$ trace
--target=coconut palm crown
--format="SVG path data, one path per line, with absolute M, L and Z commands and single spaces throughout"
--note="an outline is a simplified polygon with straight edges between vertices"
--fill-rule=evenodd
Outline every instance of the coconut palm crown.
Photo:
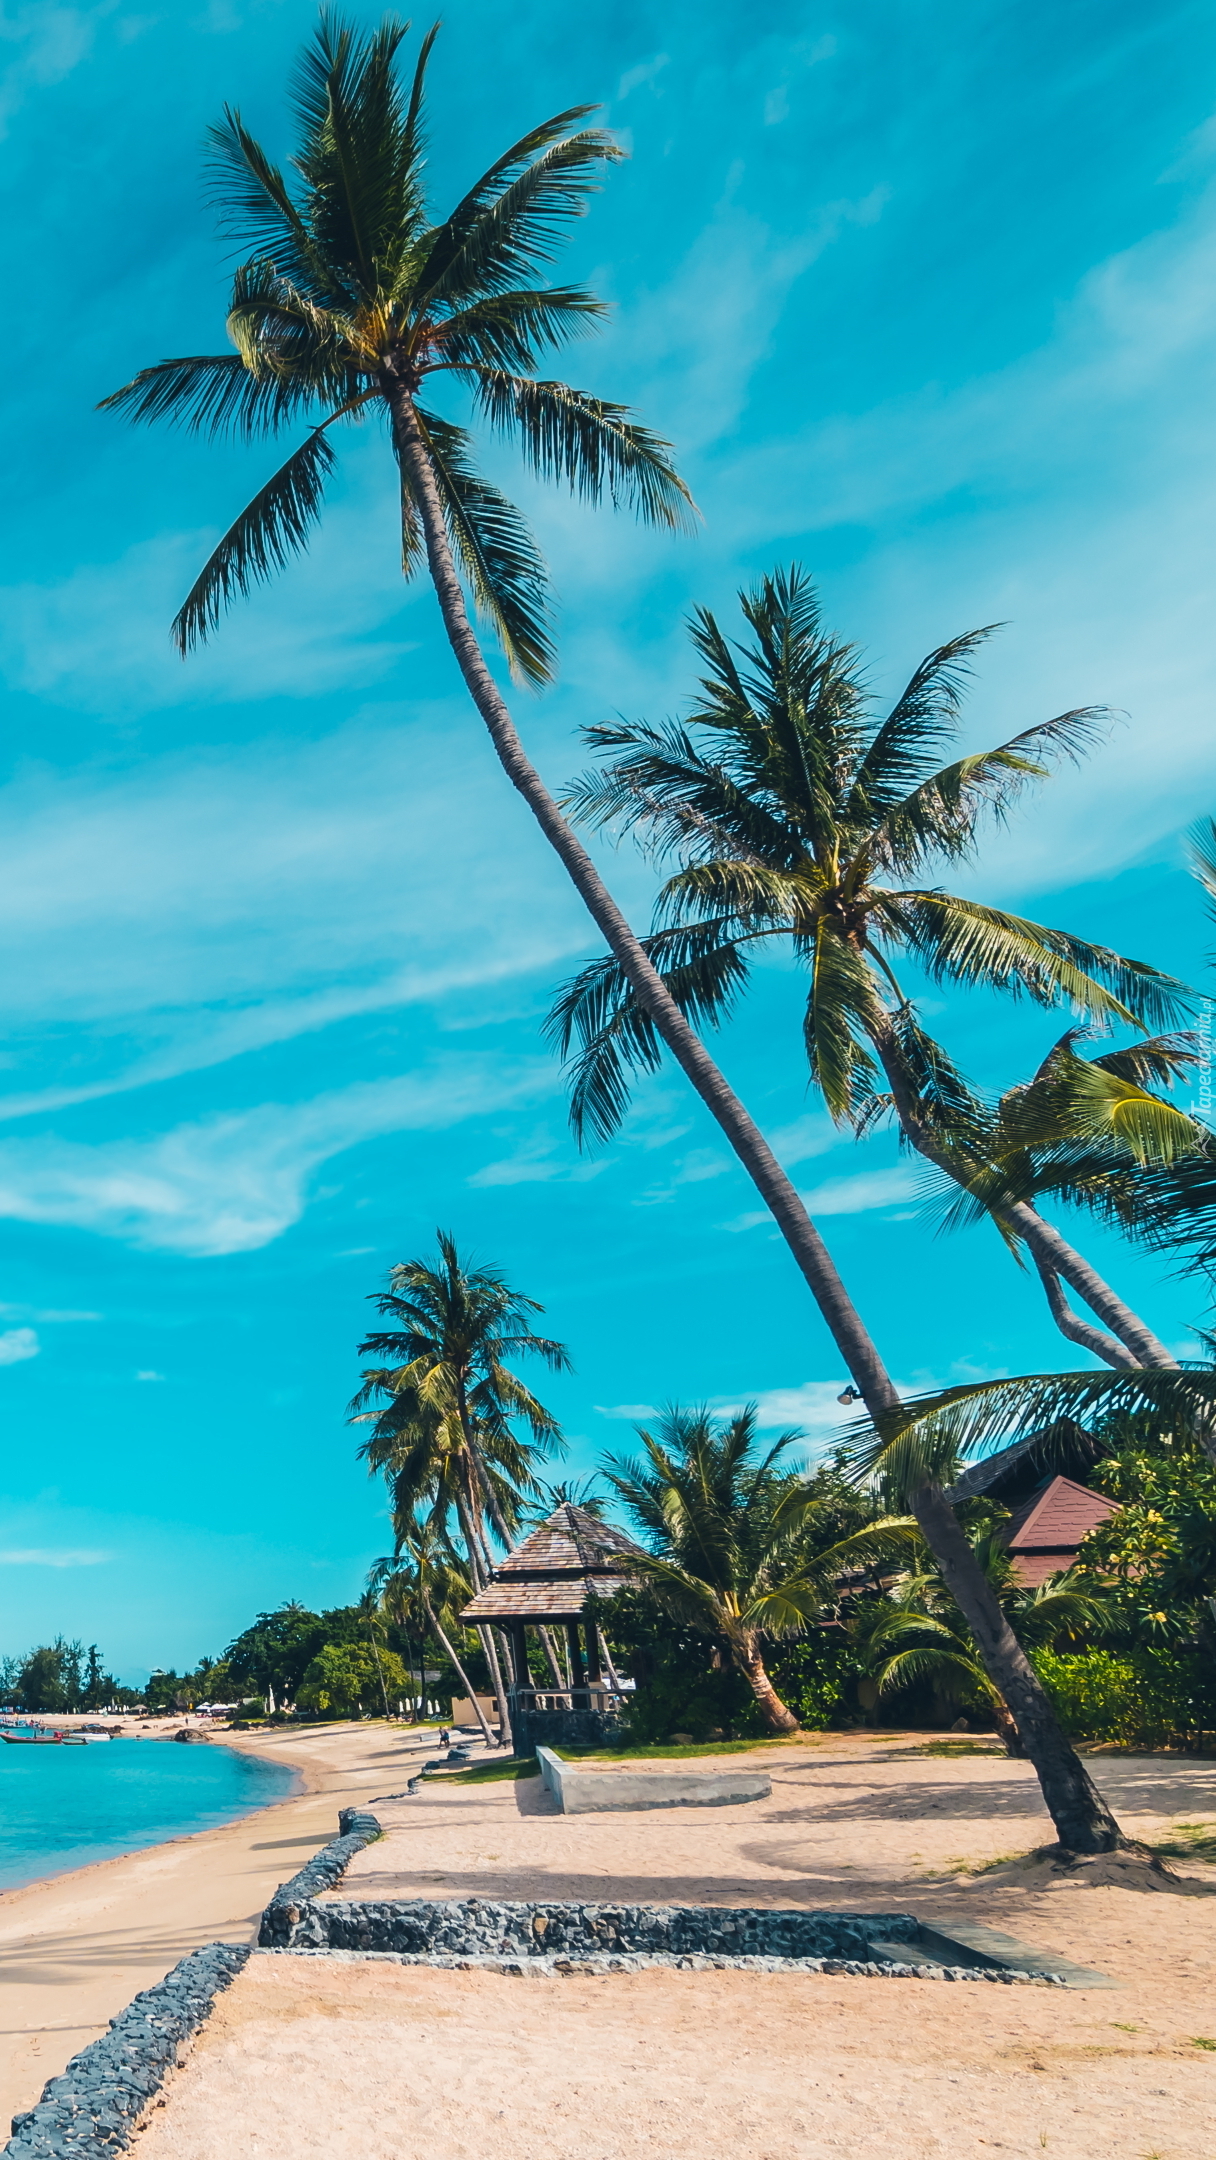
M 228 529 L 197 578 L 172 627 L 183 654 L 215 628 L 226 606 L 307 546 L 335 460 L 330 431 L 378 413 L 386 422 L 401 471 L 402 563 L 407 578 L 423 566 L 426 554 L 416 479 L 402 455 L 403 414 L 411 407 L 435 480 L 453 554 L 517 676 L 539 684 L 553 672 L 544 565 L 521 513 L 478 470 L 472 434 L 428 402 L 448 381 L 470 395 L 476 415 L 490 430 L 515 442 L 534 471 L 588 498 L 625 502 L 649 523 L 679 527 L 691 517 L 690 499 L 663 443 L 616 405 L 540 375 L 547 354 L 593 328 L 607 310 L 589 289 L 545 282 L 562 227 L 582 213 L 598 172 L 623 154 L 604 130 L 581 125 L 596 107 L 574 106 L 533 127 L 490 165 L 445 218 L 433 212 L 427 194 L 425 80 L 436 29 L 425 36 L 410 80 L 398 65 L 407 26 L 390 18 L 365 35 L 326 9 L 296 69 L 292 100 L 298 134 L 289 174 L 277 167 L 231 107 L 210 134 L 211 194 L 241 254 L 226 324 L 235 352 L 162 360 L 103 402 L 137 421 L 171 420 L 203 435 L 253 440 L 305 423 L 308 432 Z
M 570 787 L 566 801 L 586 823 L 633 831 L 650 852 L 680 863 L 661 889 L 647 950 L 679 1005 L 696 1020 L 718 1022 L 746 984 L 750 947 L 784 938 L 810 974 L 803 1030 L 812 1071 L 833 1117 L 844 1122 L 863 1115 L 878 1086 L 878 1067 L 916 1086 L 919 1066 L 941 1055 L 922 1033 L 892 964 L 903 954 L 934 981 L 991 987 L 1049 1008 L 1063 1001 L 1100 1020 L 1162 1025 L 1187 995 L 1171 978 L 1102 946 L 948 891 L 929 879 L 940 866 L 972 857 L 983 816 L 1003 820 L 1023 787 L 1088 747 L 1104 715 L 1098 708 L 1073 709 L 1028 729 L 991 750 L 939 762 L 959 733 L 962 696 L 971 658 L 993 626 L 959 636 L 927 655 L 887 714 L 875 713 L 857 651 L 827 631 L 811 579 L 796 568 L 765 577 L 740 603 L 752 639 L 736 648 L 707 609 L 695 612 L 690 636 L 704 671 L 692 711 L 683 723 L 607 723 L 585 731 L 604 763 Z M 594 962 L 567 986 L 553 1015 L 552 1030 L 573 1062 L 572 1119 L 579 1134 L 609 1137 L 628 1104 L 630 1070 L 655 1068 L 661 1054 L 658 1036 L 614 960 Z

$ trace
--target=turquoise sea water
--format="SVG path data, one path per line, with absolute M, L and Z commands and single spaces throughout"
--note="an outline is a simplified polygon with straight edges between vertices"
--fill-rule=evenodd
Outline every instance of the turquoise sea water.
M 297 1781 L 293 1770 L 218 1745 L 198 1746 L 121 1739 L 90 1746 L 27 1748 L 0 1744 L 0 1887 L 11 1887 L 227 1822 L 290 1793 Z

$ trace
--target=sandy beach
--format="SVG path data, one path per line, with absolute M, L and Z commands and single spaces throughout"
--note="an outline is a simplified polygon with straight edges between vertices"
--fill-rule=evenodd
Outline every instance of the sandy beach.
M 1115 1987 L 1073 1990 L 732 1971 L 512 1977 L 255 1952 L 166 2089 L 138 2140 L 145 2159 L 395 2160 L 422 2147 L 439 2160 L 468 2160 L 491 2147 L 501 2160 L 642 2160 L 657 2144 L 675 2160 L 886 2160 L 893 2149 L 916 2160 L 997 2150 L 1029 2160 L 1207 2160 L 1216 2148 L 1216 1867 L 1185 1856 L 1172 1879 L 1115 1856 L 1069 1873 L 1034 1855 L 1052 1834 L 1031 1769 L 995 1751 L 948 1750 L 920 1735 L 815 1735 L 755 1753 L 772 1778 L 772 1797 L 750 1805 L 563 1818 L 538 1780 L 431 1784 L 402 1799 L 408 1742 L 383 1728 L 258 1736 L 256 1748 L 297 1762 L 311 1789 L 233 1826 L 11 1895 L 0 1907 L 12 1978 L 31 1988 L 20 2031 L 6 2036 L 15 2104 L 25 2101 L 107 2014 L 197 1942 L 251 1938 L 256 1910 L 311 1849 L 333 1834 L 339 1804 L 374 1801 L 386 1835 L 357 1856 L 334 1897 L 556 1897 L 912 1911 L 924 1919 L 982 1921 L 1108 1975 Z M 1216 1760 L 1095 1753 L 1089 1766 L 1129 1833 L 1152 1842 L 1186 1840 L 1185 1824 L 1216 1832 Z
M 945 1753 L 922 1736 L 819 1735 L 756 1753 L 772 1777 L 772 1797 L 750 1805 L 563 1818 L 538 1781 L 424 1787 L 416 1798 L 377 1807 L 387 1835 L 357 1856 L 334 1897 L 553 1897 L 899 1910 L 989 1923 L 1110 1975 L 1116 1988 L 1072 1990 L 731 1971 L 522 1978 L 257 1954 L 213 2016 L 140 2141 L 144 2160 L 223 2160 L 239 2151 L 266 2160 L 397 2160 L 420 2149 L 447 2160 L 493 2151 L 502 2160 L 643 2160 L 658 2147 L 673 2160 L 937 2160 L 992 2151 L 1042 2160 L 1211 2160 L 1216 2136 L 1216 1868 L 1183 1860 L 1175 1883 L 1115 1858 L 1069 1876 L 1026 1856 L 1052 1835 L 1032 1770 L 997 1753 Z M 1216 1826 L 1216 1761 L 1109 1754 L 1089 1758 L 1127 1831 L 1159 1843 L 1188 1822 Z
M 0 1893 L 0 2128 L 6 2132 L 11 2113 L 36 2101 L 45 2080 L 100 2031 L 138 1990 L 156 1982 L 188 1951 L 212 1940 L 250 1941 L 268 1897 L 316 1848 L 335 1835 L 338 1808 L 400 1787 L 399 1768 L 434 1741 L 381 1725 L 355 1724 L 243 1736 L 232 1744 L 295 1768 L 301 1790 L 230 1824 Z M 174 1744 L 158 1737 L 181 1728 L 181 1717 L 137 1728 L 132 1737 L 150 1744 Z

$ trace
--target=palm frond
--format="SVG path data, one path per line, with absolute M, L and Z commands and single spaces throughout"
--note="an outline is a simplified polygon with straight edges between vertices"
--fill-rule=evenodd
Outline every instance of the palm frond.
M 539 354 L 588 333 L 609 313 L 605 304 L 583 287 L 552 287 L 508 291 L 484 296 L 441 321 L 433 332 L 433 345 L 448 367 L 487 366 L 515 373 L 533 372 Z
M 165 420 L 210 437 L 232 434 L 245 441 L 276 432 L 311 402 L 315 394 L 310 384 L 283 376 L 253 376 L 238 353 L 220 355 L 197 355 L 165 360 L 140 371 L 130 382 L 101 401 L 98 410 L 119 412 L 136 423 Z
M 1157 1027 L 1168 1023 L 1193 997 L 1185 985 L 1144 964 L 1065 933 L 937 889 L 888 895 L 881 910 L 881 921 L 915 952 L 931 979 L 997 987 L 1016 999 L 1024 994 L 1046 1008 L 1068 999 L 1081 1012 Z
M 548 624 L 547 582 L 544 562 L 521 513 L 479 473 L 473 461 L 471 439 L 463 430 L 416 406 L 418 421 L 426 441 L 454 547 L 479 611 L 492 623 L 514 677 L 538 686 L 553 679 L 556 655 Z M 411 558 L 403 544 L 403 560 Z
M 475 366 L 463 371 L 471 382 L 479 406 L 492 426 L 518 442 L 527 461 L 539 477 L 566 483 L 574 494 L 595 503 L 607 495 L 615 506 L 628 505 L 643 522 L 685 532 L 694 529 L 696 513 L 689 490 L 671 463 L 671 445 L 631 418 L 626 407 L 589 396 L 560 381 L 540 381 L 498 368 Z
M 1103 708 L 1082 708 L 1067 712 L 1025 731 L 991 750 L 966 756 L 927 778 L 905 799 L 891 806 L 874 827 L 865 848 L 871 862 L 893 866 L 909 876 L 935 855 L 951 860 L 969 857 L 976 848 L 980 816 L 986 812 L 1002 823 L 1027 782 L 1048 776 L 1051 760 L 1062 757 L 1077 761 L 1108 716 Z
M 545 1037 L 568 1066 L 571 1124 L 581 1148 L 593 1139 L 604 1143 L 616 1133 L 630 1104 L 632 1074 L 657 1071 L 663 1059 L 663 1042 L 649 1013 L 641 1005 L 630 981 L 614 957 L 606 956 L 591 963 L 562 986 L 544 1024 Z M 670 928 L 640 942 L 684 1016 L 694 1025 L 718 1025 L 727 1017 L 748 976 L 747 958 L 715 920 L 693 926 Z
M 319 516 L 324 482 L 336 462 L 322 425 L 316 429 L 252 500 L 210 556 L 173 623 L 172 636 L 183 656 L 214 629 L 234 595 L 246 595 L 256 583 L 265 582 L 306 544 L 308 532 Z
M 364 35 L 326 10 L 311 42 L 302 50 L 293 81 L 293 102 L 303 135 L 296 161 L 309 193 L 310 228 L 327 260 L 341 269 L 346 285 L 367 305 L 383 297 L 397 254 L 416 237 L 423 206 L 416 136 L 429 42 L 417 68 L 409 107 L 415 108 L 413 140 L 407 132 L 407 105 L 395 60 L 408 26 L 388 19 Z
M 814 1080 L 818 1083 L 831 1116 L 840 1124 L 854 1119 L 871 1091 L 877 1063 L 858 1037 L 870 1033 L 881 1018 L 873 978 L 863 956 L 840 934 L 834 921 L 826 917 L 819 925 L 811 952 L 811 986 L 804 1014 L 804 1038 Z
M 1112 1371 L 1044 1373 L 963 1384 L 908 1399 L 880 1421 L 862 1420 L 842 1429 L 836 1437 L 857 1478 L 879 1477 L 894 1492 L 908 1496 L 925 1483 L 949 1484 L 962 1460 L 992 1452 L 1029 1433 L 1043 1431 L 1045 1448 L 1050 1445 L 1050 1429 L 1069 1419 L 1078 1421 L 1088 1412 L 1106 1415 L 1151 1412 L 1173 1422 L 1176 1431 L 1187 1433 L 1208 1424 L 1216 1407 L 1216 1371 L 1161 1368 L 1137 1368 Z
M 859 764 L 844 812 L 850 823 L 872 824 L 899 805 L 932 774 L 945 744 L 956 737 L 963 695 L 971 673 L 971 655 L 1002 625 L 992 624 L 955 638 L 928 655 L 920 664 L 873 739 Z
M 601 166 L 619 160 L 622 153 L 612 137 L 600 130 L 567 131 L 597 108 L 585 106 L 570 109 L 530 131 L 488 170 L 431 236 L 427 258 L 418 280 L 418 295 L 428 303 L 454 305 L 526 282 L 534 267 L 552 259 L 562 226 L 582 215 Z
M 221 223 L 238 238 L 242 249 L 252 259 L 273 261 L 278 269 L 326 305 L 347 300 L 350 294 L 339 284 L 292 196 L 283 175 L 247 130 L 237 109 L 225 106 L 222 121 L 208 130 L 207 190 L 218 211 Z

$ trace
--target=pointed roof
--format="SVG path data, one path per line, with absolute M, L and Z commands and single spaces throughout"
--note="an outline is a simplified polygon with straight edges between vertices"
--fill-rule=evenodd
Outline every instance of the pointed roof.
M 1107 1496 L 1059 1474 L 1017 1510 L 1006 1527 L 1005 1538 L 1011 1552 L 1052 1551 L 1077 1551 L 1086 1534 L 1119 1510 L 1119 1504 Z
M 619 1557 L 641 1549 L 621 1531 L 571 1503 L 563 1503 L 494 1569 L 489 1583 L 463 1608 L 462 1620 L 474 1622 L 520 1620 L 531 1623 L 580 1618 L 590 1594 L 607 1599 L 631 1580 Z
M 1082 1479 L 1108 1451 L 1102 1441 L 1073 1420 L 1065 1416 L 967 1467 L 946 1496 L 954 1506 L 969 1498 L 985 1497 L 1018 1506 L 1035 1487 L 1041 1489 L 1055 1471 Z

